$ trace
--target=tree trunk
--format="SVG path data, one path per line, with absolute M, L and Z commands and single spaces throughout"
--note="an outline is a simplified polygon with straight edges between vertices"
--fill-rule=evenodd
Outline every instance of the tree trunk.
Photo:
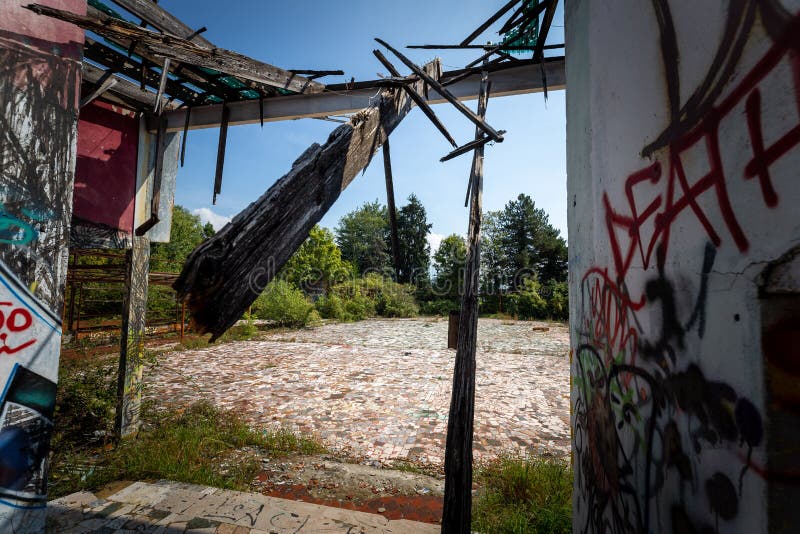
M 294 163 L 291 170 L 214 236 L 197 247 L 188 258 L 180 276 L 173 286 L 181 299 L 187 301 L 195 328 L 202 333 L 210 332 L 212 342 L 234 324 L 307 237 L 310 230 L 324 215 L 349 183 L 368 165 L 372 157 L 414 105 L 405 91 L 399 87 L 383 89 L 374 105 L 359 112 L 347 123 L 333 131 L 324 145 L 313 144 Z M 439 73 L 438 59 L 424 66 L 428 73 Z M 417 81 L 414 88 L 422 92 L 422 82 Z

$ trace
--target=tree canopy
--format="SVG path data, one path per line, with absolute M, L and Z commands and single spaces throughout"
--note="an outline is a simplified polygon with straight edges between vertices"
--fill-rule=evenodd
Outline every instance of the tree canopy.
M 402 283 L 417 283 L 427 280 L 430 267 L 430 247 L 427 237 L 432 227 L 428 222 L 425 208 L 413 193 L 408 198 L 408 203 L 399 210 L 397 220 L 399 247 L 399 255 L 400 263 L 397 274 L 398 281 Z
M 391 271 L 391 260 L 387 244 L 388 238 L 388 215 L 386 207 L 376 200 L 375 202 L 367 202 L 357 209 L 344 215 L 340 220 L 335 230 L 336 242 L 341 250 L 342 258 L 352 263 L 361 274 L 372 272 L 386 273 Z
M 461 294 L 467 250 L 464 238 L 456 234 L 451 234 L 443 239 L 433 256 L 435 273 L 435 278 L 433 288 L 434 293 L 440 296 L 455 299 Z
M 307 292 L 312 292 L 318 289 L 325 290 L 333 284 L 344 279 L 352 273 L 353 267 L 348 261 L 343 260 L 341 251 L 334 241 L 334 237 L 331 231 L 316 225 L 311 230 L 308 237 L 285 265 L 282 270 L 282 277 L 291 284 Z

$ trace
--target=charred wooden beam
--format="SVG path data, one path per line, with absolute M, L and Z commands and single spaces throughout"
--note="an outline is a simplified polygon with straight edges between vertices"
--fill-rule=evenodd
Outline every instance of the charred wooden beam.
M 341 125 L 333 131 L 324 145 L 313 144 L 295 162 L 291 170 L 211 238 L 200 245 L 190 254 L 178 279 L 173 286 L 181 299 L 187 303 L 196 328 L 201 332 L 209 332 L 215 340 L 238 320 L 267 284 L 303 242 L 311 229 L 324 215 L 346 187 L 367 164 L 375 152 L 412 108 L 412 101 L 405 91 L 387 87 L 373 105 L 354 115 L 348 124 Z M 437 61 L 426 65 L 426 72 L 435 73 L 440 69 Z
M 118 83 L 118 78 L 114 77 L 112 71 L 108 70 L 101 77 L 95 85 L 95 89 L 88 95 L 81 99 L 79 107 L 82 108 L 84 107 L 97 98 L 102 95 L 112 87 Z
M 472 122 L 497 142 L 502 142 L 504 137 L 479 117 L 475 113 L 462 103 L 443 86 L 422 70 L 408 58 L 381 39 L 374 39 L 380 44 L 384 46 L 394 54 L 409 68 L 426 82 L 444 98 L 450 102 L 454 106 Z
M 488 50 L 497 46 L 497 43 L 483 45 L 462 45 L 444 44 L 422 45 L 407 45 L 406 48 L 413 49 L 447 50 L 448 49 L 479 49 Z M 505 46 L 502 50 L 517 51 L 526 51 L 530 50 L 530 46 Z M 564 48 L 564 44 L 555 44 L 553 45 L 546 45 L 544 49 Z
M 521 0 L 511 0 L 502 7 L 461 42 L 462 47 L 468 45 L 476 38 Z
M 226 145 L 228 126 L 230 115 L 230 110 L 226 104 L 223 104 L 222 115 L 219 138 L 213 195 L 212 204 L 215 205 L 217 196 L 221 191 Z
M 114 86 L 109 88 L 105 95 L 114 95 L 120 98 L 127 104 L 139 109 L 153 109 L 156 101 L 156 95 L 148 91 L 141 91 L 138 85 L 117 76 L 113 74 L 112 78 L 116 80 Z M 82 68 L 82 77 L 84 81 L 91 83 L 96 84 L 105 76 L 107 71 L 87 63 L 83 63 Z M 173 104 L 167 104 L 165 109 L 173 109 L 177 106 Z
M 455 147 L 458 145 L 452 136 L 441 122 L 427 103 L 426 100 L 411 87 L 404 84 L 404 88 L 417 106 L 421 109 L 426 116 L 450 143 Z M 373 50 L 373 53 L 394 78 L 400 77 L 400 73 L 379 50 Z
M 66 21 L 101 35 L 116 38 L 130 39 L 157 56 L 181 62 L 213 69 L 231 75 L 270 86 L 302 93 L 311 93 L 320 92 L 324 89 L 323 85 L 274 66 L 263 63 L 243 55 L 220 48 L 205 48 L 185 39 L 149 31 L 130 23 L 109 17 L 104 21 L 90 17 L 76 15 L 70 12 L 36 4 L 28 4 L 27 8 L 39 14 Z
M 151 0 L 111 0 L 115 3 L 148 24 L 164 33 L 191 40 L 201 46 L 208 48 L 214 48 L 213 44 L 199 35 L 206 29 L 202 28 L 196 31 L 186 25 L 176 17 L 159 6 Z
M 474 150 L 494 140 L 487 136 L 483 136 L 466 144 L 459 147 L 445 156 L 440 158 L 440 162 L 444 162 Z M 505 131 L 501 129 L 500 133 L 505 133 Z
M 534 61 L 541 61 L 545 47 L 545 43 L 554 17 L 558 0 L 550 0 L 549 4 L 545 13 L 538 33 L 534 55 Z
M 445 491 L 441 533 L 471 533 L 472 454 L 474 417 L 479 281 L 480 253 L 480 231 L 482 211 L 483 167 L 483 144 L 475 149 L 470 179 L 472 187 L 464 284 L 459 315 L 457 348 L 453 374 L 453 384 L 449 414 L 445 453 Z M 488 73 L 483 74 L 478 110 L 478 116 L 484 117 L 488 100 Z M 481 130 L 476 128 L 476 139 L 482 136 Z
M 400 276 L 400 256 L 398 232 L 395 200 L 394 193 L 389 138 L 387 138 L 384 143 L 382 148 L 387 196 L 387 207 L 390 225 L 390 238 L 394 268 L 396 276 Z

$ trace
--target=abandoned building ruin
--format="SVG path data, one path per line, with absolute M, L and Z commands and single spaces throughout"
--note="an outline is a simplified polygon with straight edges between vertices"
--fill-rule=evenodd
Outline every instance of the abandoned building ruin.
M 472 436 L 484 147 L 512 135 L 486 122 L 492 97 L 567 89 L 567 148 L 574 532 L 796 532 L 800 517 L 800 375 L 800 220 L 795 207 L 800 201 L 800 2 L 793 0 L 563 2 L 566 43 L 545 44 L 559 0 L 510 0 L 460 43 L 418 47 L 475 49 L 475 60 L 460 70 L 444 71 L 438 60 L 418 67 L 391 43 L 377 39 L 376 60 L 388 74 L 380 79 L 326 85 L 320 80 L 342 71 L 286 70 L 218 47 L 150 0 L 42 0 L 7 0 L 0 4 L 0 199 L 0 531 L 43 532 L 47 507 L 47 462 L 56 394 L 69 251 L 92 248 L 123 251 L 127 257 L 116 429 L 122 439 L 138 430 L 150 244 L 169 240 L 176 176 L 185 157 L 185 137 L 201 127 L 220 129 L 213 197 L 222 192 L 227 129 L 234 126 L 309 117 L 349 116 L 322 145 L 311 145 L 275 184 L 192 254 L 173 284 L 198 330 L 216 338 L 233 325 L 257 296 L 251 282 L 263 288 L 348 186 L 382 147 L 390 212 L 394 212 L 389 142 L 391 132 L 416 105 L 455 148 L 443 161 L 471 153 L 474 161 L 467 184 L 468 248 L 445 457 L 446 485 L 442 532 L 469 532 L 472 478 Z M 433 111 L 432 104 L 452 105 L 475 125 L 475 139 L 455 141 Z M 498 20 L 511 38 L 493 46 L 474 44 Z M 477 114 L 461 101 L 478 99 Z M 128 21 L 113 5 L 135 16 Z M 442 26 L 443 39 L 457 40 Z

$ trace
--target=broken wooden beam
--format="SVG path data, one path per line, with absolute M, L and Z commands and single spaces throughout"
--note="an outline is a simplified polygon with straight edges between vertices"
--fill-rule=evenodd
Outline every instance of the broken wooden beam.
M 428 104 L 424 98 L 408 85 L 403 86 L 414 102 L 447 140 L 455 147 L 459 146 L 452 136 L 438 118 Z M 376 57 L 384 66 L 394 78 L 400 77 L 400 73 L 382 53 L 378 50 L 373 50 L 373 53 Z
M 98 81 L 93 91 L 87 96 L 82 98 L 79 105 L 80 109 L 84 107 L 94 100 L 102 95 L 118 83 L 118 78 L 113 76 L 113 71 L 107 70 Z
M 130 105 L 138 109 L 153 109 L 156 101 L 156 94 L 149 91 L 141 91 L 137 85 L 123 78 L 113 75 L 110 77 L 116 80 L 116 83 L 106 91 L 105 96 L 111 95 L 115 96 L 127 105 Z M 83 81 L 96 84 L 106 75 L 106 71 L 88 63 L 83 63 L 82 68 L 82 77 Z M 165 109 L 174 109 L 176 106 L 172 104 L 165 104 Z
M 511 0 L 502 7 L 483 23 L 460 43 L 462 47 L 468 45 L 476 38 L 521 0 Z M 522 0 L 524 4 L 525 0 Z
M 374 39 L 380 44 L 384 46 L 394 54 L 409 68 L 426 82 L 444 98 L 452 104 L 472 122 L 497 142 L 502 142 L 504 137 L 479 117 L 475 113 L 462 103 L 443 86 L 422 70 L 408 58 L 381 39 Z
M 228 126 L 230 114 L 230 110 L 226 104 L 223 104 L 219 138 L 213 194 L 212 205 L 215 205 L 217 196 L 221 191 L 226 145 Z
M 269 282 L 304 241 L 313 225 L 317 223 L 411 109 L 413 102 L 406 92 L 398 88 L 385 88 L 371 106 L 355 114 L 348 123 L 340 126 L 333 131 L 324 145 L 313 144 L 295 161 L 291 170 L 211 238 L 199 245 L 189 256 L 179 277 L 173 286 L 181 299 L 187 303 L 195 326 L 200 333 L 211 333 L 211 340 L 216 339 L 238 320 Z M 438 73 L 440 68 L 437 60 L 425 66 L 426 73 Z M 415 89 L 420 90 L 423 83 L 419 80 Z
M 533 57 L 534 61 L 541 61 L 543 57 L 543 51 L 545 48 L 545 44 L 555 13 L 558 1 L 559 0 L 550 0 L 546 10 L 537 36 L 535 52 Z
M 480 138 L 467 143 L 457 148 L 445 156 L 440 158 L 440 162 L 444 162 L 469 152 L 494 140 L 487 136 L 482 136 Z M 505 130 L 500 130 L 501 135 L 502 134 L 506 133 Z
M 176 17 L 159 6 L 151 0 L 111 0 L 115 3 L 148 24 L 164 33 L 190 40 L 205 48 L 215 48 L 213 44 L 199 35 L 206 29 L 202 28 L 196 31 L 186 25 Z
M 110 17 L 104 20 L 83 16 L 38 4 L 30 4 L 25 7 L 36 13 L 65 21 L 107 37 L 114 39 L 126 39 L 138 42 L 138 46 L 157 56 L 181 62 L 213 69 L 224 73 L 269 86 L 301 93 L 322 92 L 324 85 L 271 65 L 263 63 L 241 54 L 220 48 L 205 48 L 185 39 L 165 34 L 156 33 L 127 22 Z
M 441 533 L 446 534 L 462 534 L 471 532 L 472 463 L 474 419 L 477 335 L 480 255 L 480 231 L 482 210 L 483 166 L 483 144 L 475 149 L 470 178 L 472 186 L 464 283 L 458 325 L 458 340 L 453 375 L 453 383 L 447 429 L 445 456 L 445 490 Z M 488 101 L 488 73 L 483 74 L 477 114 L 483 118 Z M 482 132 L 476 128 L 476 139 L 482 137 Z
M 384 143 L 382 148 L 387 195 L 387 208 L 389 217 L 390 229 L 390 240 L 395 274 L 399 279 L 400 273 L 400 256 L 396 208 L 394 193 L 389 139 L 387 138 Z

